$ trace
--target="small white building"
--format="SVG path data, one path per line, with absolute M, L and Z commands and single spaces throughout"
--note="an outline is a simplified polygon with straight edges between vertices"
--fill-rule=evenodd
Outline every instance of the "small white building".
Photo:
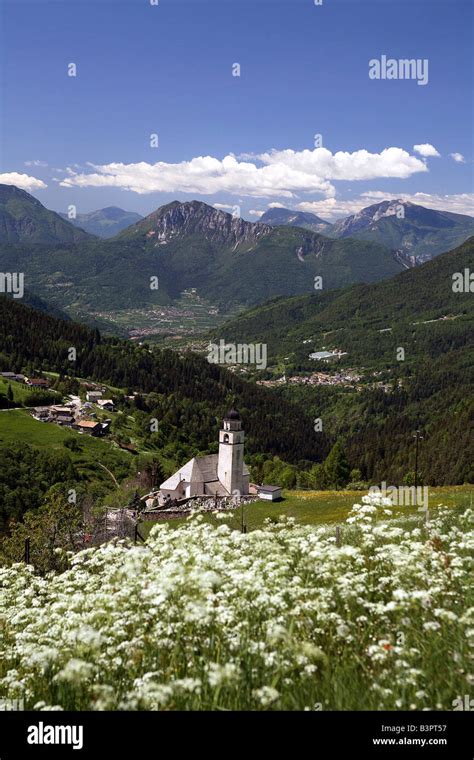
M 282 498 L 282 488 L 278 486 L 268 485 L 261 485 L 257 487 L 257 493 L 258 497 L 265 500 L 276 501 Z
M 102 409 L 104 409 L 108 411 L 113 411 L 114 409 L 114 404 L 112 400 L 110 399 L 99 399 L 97 402 L 98 406 Z
M 321 361 L 327 361 L 338 357 L 335 352 L 323 351 L 319 351 L 309 354 L 309 359 Z

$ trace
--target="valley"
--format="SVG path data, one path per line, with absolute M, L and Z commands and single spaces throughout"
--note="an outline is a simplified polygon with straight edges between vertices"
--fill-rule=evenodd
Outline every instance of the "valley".
M 219 307 L 206 299 L 201 298 L 195 288 L 191 288 L 182 292 L 172 305 L 165 305 L 153 308 L 149 307 L 111 311 L 92 311 L 85 313 L 78 309 L 73 316 L 82 322 L 93 321 L 102 325 L 106 334 L 115 334 L 136 341 L 144 341 L 172 346 L 183 344 L 187 346 L 193 345 L 192 339 L 219 327 L 227 319 L 237 315 L 239 310 L 231 309 L 223 313 Z

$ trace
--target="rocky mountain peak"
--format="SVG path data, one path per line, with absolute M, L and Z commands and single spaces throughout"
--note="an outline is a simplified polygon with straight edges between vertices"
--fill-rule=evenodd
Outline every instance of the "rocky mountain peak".
M 154 240 L 156 244 L 163 245 L 180 236 L 198 234 L 203 236 L 210 241 L 223 245 L 236 247 L 243 244 L 253 244 L 266 235 L 270 234 L 272 230 L 270 226 L 260 223 L 249 222 L 199 201 L 181 202 L 173 202 L 158 209 L 134 226 L 134 234 L 144 232 L 149 240 Z

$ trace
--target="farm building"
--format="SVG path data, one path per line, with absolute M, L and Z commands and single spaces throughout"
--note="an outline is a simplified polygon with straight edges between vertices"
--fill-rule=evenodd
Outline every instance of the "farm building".
M 16 373 L 12 372 L 1 372 L 0 375 L 3 379 L 8 380 L 24 383 L 26 378 L 23 374 Z
M 102 426 L 99 422 L 86 420 L 81 420 L 74 423 L 73 427 L 81 432 L 91 434 L 89 435 L 98 436 L 102 434 Z
M 57 422 L 61 424 L 72 424 L 74 421 L 74 415 L 70 407 L 62 406 L 51 406 L 50 411 L 52 418 Z

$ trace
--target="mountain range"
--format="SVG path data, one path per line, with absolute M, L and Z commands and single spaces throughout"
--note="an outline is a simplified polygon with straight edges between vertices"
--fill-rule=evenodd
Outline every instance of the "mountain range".
M 67 214 L 60 213 L 61 217 L 71 222 L 72 224 L 93 235 L 104 238 L 108 238 L 113 237 L 129 226 L 141 220 L 143 217 L 139 213 L 125 211 L 118 207 L 113 206 L 86 213 L 78 213 L 76 217 L 71 219 Z
M 73 314 L 79 311 L 133 308 L 167 304 L 179 298 L 185 288 L 196 288 L 200 296 L 220 305 L 223 310 L 255 304 L 279 295 L 303 294 L 313 291 L 315 276 L 322 276 L 323 288 L 336 288 L 356 282 L 370 282 L 392 275 L 403 268 L 388 249 L 377 243 L 349 239 L 337 240 L 297 227 L 274 227 L 261 223 L 250 223 L 199 201 L 167 204 L 109 240 L 90 236 L 46 209 L 28 194 L 31 208 L 24 215 L 37 217 L 37 230 L 43 230 L 39 217 L 50 223 L 51 217 L 72 235 L 80 234 L 82 240 L 70 242 L 59 236 L 54 243 L 44 242 L 38 232 L 36 246 L 25 245 L 25 238 L 0 244 L 0 270 L 5 271 L 21 271 L 25 273 L 25 287 Z M 151 278 L 158 278 L 159 287 L 155 290 L 150 287 Z M 16 188 L 5 188 L 4 193 L 16 194 Z
M 415 266 L 459 245 L 474 233 L 474 218 L 470 216 L 431 209 L 400 199 L 383 201 L 364 208 L 357 213 L 338 220 L 332 226 L 312 213 L 292 211 L 282 208 L 269 209 L 259 220 L 272 225 L 298 226 L 321 232 L 327 236 L 337 238 L 344 238 L 348 237 L 376 242 L 392 250 L 397 259 L 406 267 Z
M 183 290 L 195 288 L 199 296 L 220 307 L 222 312 L 249 307 L 277 297 L 310 294 L 314 292 L 315 278 L 321 277 L 323 291 L 385 279 L 449 247 L 448 241 L 464 240 L 474 232 L 474 221 L 471 217 L 425 209 L 410 203 L 385 201 L 331 226 L 312 214 L 299 215 L 284 209 L 273 209 L 258 222 L 247 222 L 199 201 L 173 202 L 161 207 L 107 239 L 93 235 L 46 208 L 31 195 L 13 186 L 0 185 L 0 271 L 22 271 L 25 275 L 25 288 L 73 316 L 89 312 L 113 311 L 170 304 L 179 299 Z M 112 207 L 87 215 L 91 224 L 102 225 L 102 236 L 106 226 L 121 225 L 128 213 Z M 325 235 L 296 223 L 324 227 Z
M 429 209 L 403 200 L 391 200 L 378 203 L 363 209 L 358 213 L 336 222 L 333 226 L 330 234 L 339 238 L 351 237 L 380 243 L 395 251 L 401 261 L 410 266 L 424 262 L 445 251 L 450 250 L 459 245 L 470 236 L 474 234 L 474 219 L 470 216 Z

